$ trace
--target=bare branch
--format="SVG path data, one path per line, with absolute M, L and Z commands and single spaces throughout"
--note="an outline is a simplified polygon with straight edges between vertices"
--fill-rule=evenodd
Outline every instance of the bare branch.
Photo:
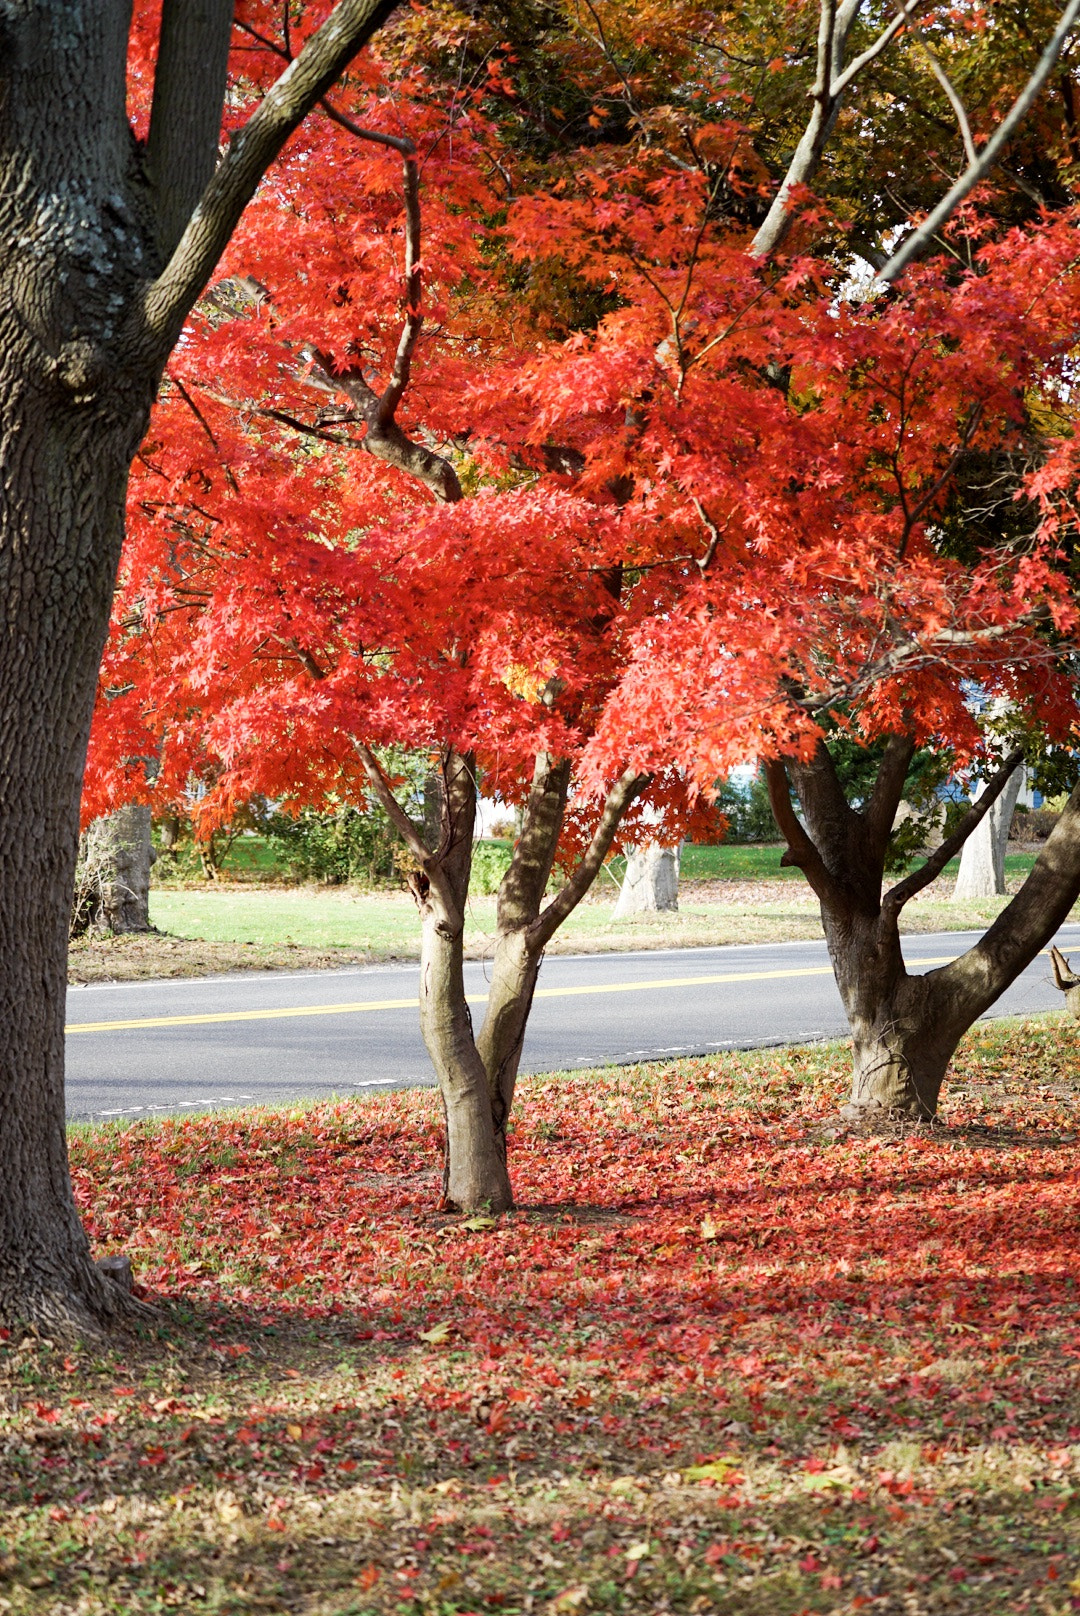
M 1011 775 L 1023 762 L 1023 748 L 1016 748 L 1009 755 L 955 830 L 928 858 L 925 863 L 889 890 L 882 899 L 882 907 L 898 913 L 903 906 L 933 881 L 962 847 L 1003 791 Z
M 978 159 L 966 111 L 961 98 L 917 26 L 912 26 L 910 30 L 911 36 L 916 41 L 926 57 L 932 73 L 942 88 L 954 112 L 961 135 L 968 163 L 976 163 Z M 897 0 L 898 8 L 902 11 L 901 0 Z
M 921 224 L 906 237 L 878 274 L 878 280 L 884 284 L 891 284 L 912 261 L 928 249 L 943 226 L 974 188 L 992 171 L 1013 135 L 1047 82 L 1080 15 L 1080 0 L 1069 0 L 1054 32 L 1028 82 L 980 154 Z
M 365 744 L 356 741 L 356 749 L 375 794 L 396 829 L 410 850 L 421 864 L 430 880 L 434 871 L 428 867 L 438 865 L 427 847 L 420 829 L 413 821 L 401 805 L 386 774 L 373 751 Z
M 787 848 L 781 859 L 781 866 L 800 868 L 819 898 L 835 902 L 839 900 L 839 891 L 816 846 L 798 818 L 791 803 L 789 777 L 783 759 L 770 759 L 765 762 L 764 769 L 773 816 L 787 844 Z
M 623 817 L 633 801 L 650 783 L 651 777 L 627 769 L 610 789 L 591 842 L 568 880 L 529 929 L 530 942 L 543 947 L 588 891 L 603 863 Z
M 794 187 L 808 184 L 815 174 L 839 112 L 843 95 L 859 74 L 885 50 L 906 23 L 919 9 L 924 0 L 897 0 L 900 14 L 892 20 L 870 47 L 844 67 L 844 60 L 850 32 L 864 0 L 843 0 L 838 9 L 834 0 L 821 0 L 817 52 L 817 70 L 812 93 L 814 104 L 809 120 L 768 213 L 749 248 L 753 257 L 764 257 L 778 249 L 791 224 L 790 197 Z

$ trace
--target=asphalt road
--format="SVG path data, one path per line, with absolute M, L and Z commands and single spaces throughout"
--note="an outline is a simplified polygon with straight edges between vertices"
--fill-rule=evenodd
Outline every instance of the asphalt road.
M 68 995 L 67 1094 L 71 1119 L 97 1119 L 281 1101 L 432 1083 L 432 1073 L 419 1035 L 416 1003 L 418 966 L 404 965 L 294 974 L 267 974 L 73 986 Z M 553 1070 L 846 1036 L 847 1027 L 823 943 L 801 943 L 547 958 L 542 969 L 522 1061 L 524 1071 Z M 1008 1015 L 1062 1007 L 1045 954 L 999 1000 L 991 1014 Z M 957 933 L 906 938 L 903 946 L 910 969 L 929 969 L 961 953 L 977 935 Z M 486 993 L 486 966 L 469 964 L 466 984 L 478 1020 Z M 1063 951 L 1080 950 L 1080 925 L 1070 925 L 1058 935 Z

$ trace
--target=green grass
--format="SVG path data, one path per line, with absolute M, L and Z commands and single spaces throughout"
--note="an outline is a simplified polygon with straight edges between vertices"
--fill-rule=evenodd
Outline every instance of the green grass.
M 682 879 L 771 880 L 802 880 L 801 871 L 781 867 L 782 845 L 746 845 L 724 844 L 717 846 L 688 846 L 683 850 L 680 867 Z M 1026 852 L 1006 854 L 1006 877 L 1026 875 L 1034 864 L 1036 855 Z M 959 869 L 959 857 L 945 865 L 944 877 L 955 877 Z M 616 870 L 621 876 L 621 868 L 616 860 Z

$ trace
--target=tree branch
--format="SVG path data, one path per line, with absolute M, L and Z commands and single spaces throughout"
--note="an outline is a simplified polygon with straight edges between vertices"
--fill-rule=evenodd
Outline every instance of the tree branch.
M 226 86 L 234 0 L 166 0 L 163 6 L 145 165 L 153 196 L 157 242 L 163 263 L 171 256 L 216 166 Z
M 976 160 L 970 163 L 963 174 L 922 223 L 906 237 L 878 274 L 878 281 L 890 285 L 911 262 L 929 248 L 938 232 L 973 189 L 992 171 L 1012 136 L 1045 85 L 1080 14 L 1080 0 L 1069 0 L 1052 37 L 1025 87 Z
M 364 743 L 356 742 L 356 749 L 375 793 L 388 816 L 412 853 L 422 862 L 431 856 L 420 830 L 401 806 L 386 775 L 373 751 Z
M 1009 755 L 955 830 L 928 858 L 924 864 L 890 889 L 883 897 L 882 908 L 899 913 L 903 906 L 933 881 L 962 847 L 1003 791 L 1012 773 L 1023 761 L 1023 748 L 1016 748 Z
M 768 759 L 763 765 L 773 816 L 787 844 L 787 850 L 781 858 L 781 866 L 800 868 L 819 898 L 834 905 L 839 899 L 839 891 L 817 848 L 793 809 L 790 797 L 790 784 L 786 765 L 782 759 Z
M 821 0 L 817 52 L 817 70 L 813 89 L 814 107 L 791 162 L 767 214 L 750 247 L 751 255 L 762 259 L 778 249 L 791 225 L 790 194 L 796 186 L 808 184 L 816 171 L 839 112 L 842 96 L 862 71 L 884 51 L 907 21 L 916 14 L 923 0 L 897 0 L 899 12 L 869 48 L 844 67 L 848 37 L 864 0 L 843 0 L 838 9 L 834 0 Z
M 529 929 L 530 941 L 542 947 L 579 903 L 592 884 L 602 865 L 624 815 L 636 796 L 649 784 L 651 777 L 627 769 L 609 791 L 596 829 L 588 847 L 568 880 Z
M 884 755 L 863 818 L 876 855 L 884 855 L 902 796 L 908 770 L 915 752 L 914 735 L 897 733 L 889 736 L 886 742 Z
M 159 352 L 168 352 L 177 340 L 188 312 L 207 283 L 243 211 L 265 173 L 292 132 L 392 12 L 397 0 L 342 0 L 272 87 L 244 126 L 231 140 L 225 155 L 208 182 L 163 273 L 147 289 L 143 310 L 144 326 Z

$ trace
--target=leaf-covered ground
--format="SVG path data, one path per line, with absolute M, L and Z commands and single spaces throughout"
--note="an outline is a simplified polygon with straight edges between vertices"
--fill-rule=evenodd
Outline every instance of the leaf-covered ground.
M 97 1247 L 131 1253 L 141 1282 L 163 1305 L 161 1335 L 123 1343 L 111 1356 L 12 1338 L 0 1345 L 0 1612 L 279 1611 L 341 1616 L 551 1612 L 833 1613 L 1068 1612 L 1080 1607 L 1080 1027 L 1058 1018 L 980 1028 L 962 1053 L 942 1129 L 892 1141 L 847 1138 L 832 1126 L 845 1057 L 834 1047 L 526 1081 L 512 1153 L 521 1209 L 492 1227 L 465 1225 L 433 1210 L 437 1121 L 431 1094 L 83 1131 L 72 1138 L 77 1189 Z

